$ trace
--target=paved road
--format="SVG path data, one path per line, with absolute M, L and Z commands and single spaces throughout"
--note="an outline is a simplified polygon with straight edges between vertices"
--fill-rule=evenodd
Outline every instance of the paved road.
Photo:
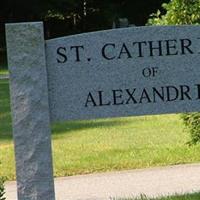
M 155 196 L 165 195 L 177 193 L 188 193 L 198 191 L 200 191 L 200 164 L 192 164 L 190 165 L 179 165 L 175 166 L 154 168 L 137 170 L 122 171 L 120 172 L 103 173 L 86 175 L 58 178 L 55 179 L 56 200 L 111 200 L 112 198 L 127 197 L 133 197 L 138 196 L 141 194 L 145 194 L 150 197 Z M 16 182 L 7 182 L 6 184 L 7 200 L 16 200 Z

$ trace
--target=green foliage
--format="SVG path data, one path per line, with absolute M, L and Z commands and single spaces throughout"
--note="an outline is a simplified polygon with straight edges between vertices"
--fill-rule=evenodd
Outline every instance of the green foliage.
M 187 113 L 182 115 L 182 120 L 183 118 L 184 123 L 189 130 L 191 135 L 191 139 L 188 143 L 189 145 L 196 144 L 200 142 L 200 113 Z
M 149 25 L 174 25 L 195 24 L 200 24 L 200 1 L 198 0 L 171 0 L 170 3 L 162 5 L 164 9 L 167 12 L 163 16 L 159 10 L 157 13 L 151 15 L 152 18 L 149 19 L 148 24 Z M 191 134 L 191 140 L 188 144 L 196 144 L 200 142 L 200 114 L 198 113 L 192 113 L 190 114 L 186 114 L 182 115 L 183 120 L 185 125 L 188 127 Z
M 162 15 L 160 11 L 157 11 L 157 13 L 152 14 L 151 17 L 148 22 L 149 25 L 174 25 L 193 24 L 199 24 L 200 22 L 200 1 L 198 0 L 171 0 L 170 3 L 166 4 L 166 3 L 162 5 L 163 8 L 166 12 L 166 14 Z
M 5 179 L 4 177 L 0 177 L 0 200 L 4 200 L 7 198 L 4 197 L 5 193 L 5 189 L 4 185 Z

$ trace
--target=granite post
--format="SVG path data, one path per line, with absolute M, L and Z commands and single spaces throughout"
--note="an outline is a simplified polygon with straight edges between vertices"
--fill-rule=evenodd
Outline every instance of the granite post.
M 49 108 L 48 98 L 47 79 L 44 36 L 43 29 L 43 24 L 40 22 L 35 22 L 33 23 L 26 23 L 6 24 L 6 36 L 7 48 L 8 62 L 10 74 L 10 86 L 12 107 L 13 129 L 13 134 L 15 146 L 16 169 L 18 193 L 18 200 L 55 200 L 52 164 L 51 144 Z

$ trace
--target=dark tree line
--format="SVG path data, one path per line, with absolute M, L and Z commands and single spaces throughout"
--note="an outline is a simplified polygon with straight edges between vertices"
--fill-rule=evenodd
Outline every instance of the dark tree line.
M 129 20 L 131 24 L 140 25 L 144 25 L 146 22 L 150 14 L 154 12 L 161 7 L 162 2 L 168 2 L 169 0 L 100 0 L 28 0 L 1 0 L 0 13 L 0 33 L 4 33 L 4 24 L 8 22 L 14 22 L 37 21 L 41 20 L 44 21 L 46 37 L 49 38 L 65 35 L 98 30 L 111 28 L 114 20 L 125 17 Z M 1 47 L 4 40 L 1 36 Z

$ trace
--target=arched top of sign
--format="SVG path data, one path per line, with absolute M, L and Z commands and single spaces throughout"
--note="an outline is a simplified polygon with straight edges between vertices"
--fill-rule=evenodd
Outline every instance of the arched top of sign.
M 137 32 L 141 33 L 142 30 L 144 36 L 145 32 L 153 31 L 157 32 L 158 31 L 168 32 L 168 31 L 172 32 L 174 31 L 176 35 L 176 31 L 182 31 L 188 30 L 189 32 L 191 28 L 194 29 L 199 28 L 199 25 L 178 25 L 176 26 L 172 25 L 170 26 L 147 26 L 133 27 L 123 28 L 111 29 L 103 30 L 92 32 L 82 33 L 74 35 L 70 35 L 56 38 L 46 40 L 46 43 L 49 44 L 56 42 L 59 42 L 59 40 L 72 39 L 80 39 L 85 37 L 89 37 L 89 38 L 98 36 L 105 37 L 109 35 L 117 35 L 121 37 L 126 37 L 127 34 L 135 32 L 137 33 Z

